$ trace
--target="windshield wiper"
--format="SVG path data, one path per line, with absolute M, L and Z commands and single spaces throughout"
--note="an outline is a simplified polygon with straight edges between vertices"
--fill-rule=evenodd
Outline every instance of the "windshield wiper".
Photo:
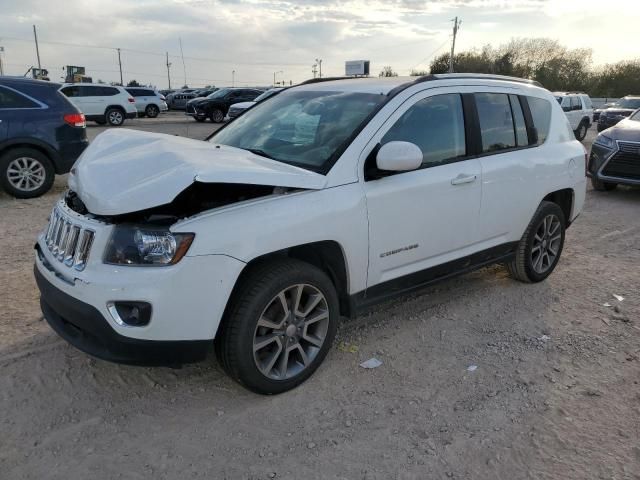
M 246 150 L 254 154 L 270 159 L 277 160 L 272 156 L 267 153 L 263 150 L 254 148 L 244 148 L 244 150 Z

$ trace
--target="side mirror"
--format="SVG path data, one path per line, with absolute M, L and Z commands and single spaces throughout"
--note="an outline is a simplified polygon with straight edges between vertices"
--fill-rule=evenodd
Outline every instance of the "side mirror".
M 415 170 L 421 166 L 423 159 L 423 154 L 419 147 L 413 143 L 401 141 L 392 141 L 382 146 L 378 152 L 376 158 L 376 165 L 379 170 L 388 171 L 396 171 L 398 172 Z

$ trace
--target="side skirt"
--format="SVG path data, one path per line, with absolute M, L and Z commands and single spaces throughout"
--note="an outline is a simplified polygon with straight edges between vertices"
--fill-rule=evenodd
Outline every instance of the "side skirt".
M 377 304 L 415 291 L 456 276 L 461 275 L 492 264 L 507 262 L 514 258 L 518 242 L 510 242 L 485 250 L 439 265 L 376 285 L 350 296 L 351 311 L 355 317 Z

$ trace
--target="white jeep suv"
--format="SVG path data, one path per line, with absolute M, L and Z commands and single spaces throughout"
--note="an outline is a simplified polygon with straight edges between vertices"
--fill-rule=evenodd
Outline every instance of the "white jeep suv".
M 308 378 L 327 356 L 341 316 L 353 316 L 377 302 L 451 276 L 497 262 L 505 264 L 512 277 L 525 282 L 543 281 L 559 262 L 567 228 L 582 210 L 585 194 L 585 150 L 575 138 L 558 103 L 548 91 L 528 81 L 502 77 L 454 74 L 429 76 L 417 79 L 389 78 L 314 81 L 284 90 L 260 103 L 204 141 L 130 130 L 110 130 L 99 135 L 74 166 L 69 179 L 69 191 L 55 204 L 48 226 L 37 239 L 35 269 L 44 316 L 55 331 L 75 346 L 95 356 L 121 362 L 151 364 L 181 363 L 203 358 L 214 343 L 217 356 L 229 375 L 257 393 L 278 393 L 292 388 Z
M 59 90 L 85 115 L 86 120 L 94 121 L 99 124 L 103 125 L 107 123 L 112 126 L 119 126 L 123 125 L 126 119 L 136 118 L 137 112 L 135 100 L 123 87 L 100 84 L 76 83 L 76 84 L 64 84 Z
M 592 101 L 588 95 L 583 93 L 563 92 L 554 92 L 553 94 L 565 113 L 576 138 L 581 141 L 585 139 L 588 129 L 591 127 L 594 113 Z

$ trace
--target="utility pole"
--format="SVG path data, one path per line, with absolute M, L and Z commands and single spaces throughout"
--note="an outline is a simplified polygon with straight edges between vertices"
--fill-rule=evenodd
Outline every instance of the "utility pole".
M 317 59 L 315 60 L 319 68 L 319 78 L 322 78 L 322 59 Z
M 166 62 L 168 81 L 168 88 L 171 89 L 170 68 L 171 64 L 169 61 L 168 51 L 167 53 L 166 51 Z
M 184 85 L 186 86 L 188 85 L 187 82 L 186 67 L 184 59 L 182 43 L 181 38 L 179 38 L 179 42 L 181 55 L 183 65 L 184 81 Z
M 235 70 L 232 70 L 232 87 L 235 87 Z
M 4 75 L 3 63 L 2 62 L 2 56 L 4 52 L 4 47 L 2 46 L 0 46 L 0 76 Z
M 451 50 L 449 62 L 449 73 L 454 73 L 454 69 L 453 62 L 455 47 L 456 38 L 459 26 L 462 23 L 458 21 L 458 17 L 456 16 L 454 20 L 453 35 Z
M 39 51 L 38 40 L 37 36 L 36 27 L 37 26 L 33 25 L 33 29 L 35 42 L 36 51 L 38 64 L 38 69 L 41 70 L 41 65 Z
M 274 72 L 273 77 L 273 85 L 275 88 L 276 84 L 276 75 L 279 73 L 284 74 L 284 71 L 276 71 L 278 72 Z M 283 81 L 283 86 L 284 84 L 284 79 Z
M 120 76 L 120 85 L 123 86 L 124 86 L 123 79 L 122 67 L 121 58 L 121 49 L 119 48 L 117 48 L 118 57 Z
M 312 67 L 313 78 L 315 79 L 316 78 L 317 68 L 317 64 L 313 64 Z

